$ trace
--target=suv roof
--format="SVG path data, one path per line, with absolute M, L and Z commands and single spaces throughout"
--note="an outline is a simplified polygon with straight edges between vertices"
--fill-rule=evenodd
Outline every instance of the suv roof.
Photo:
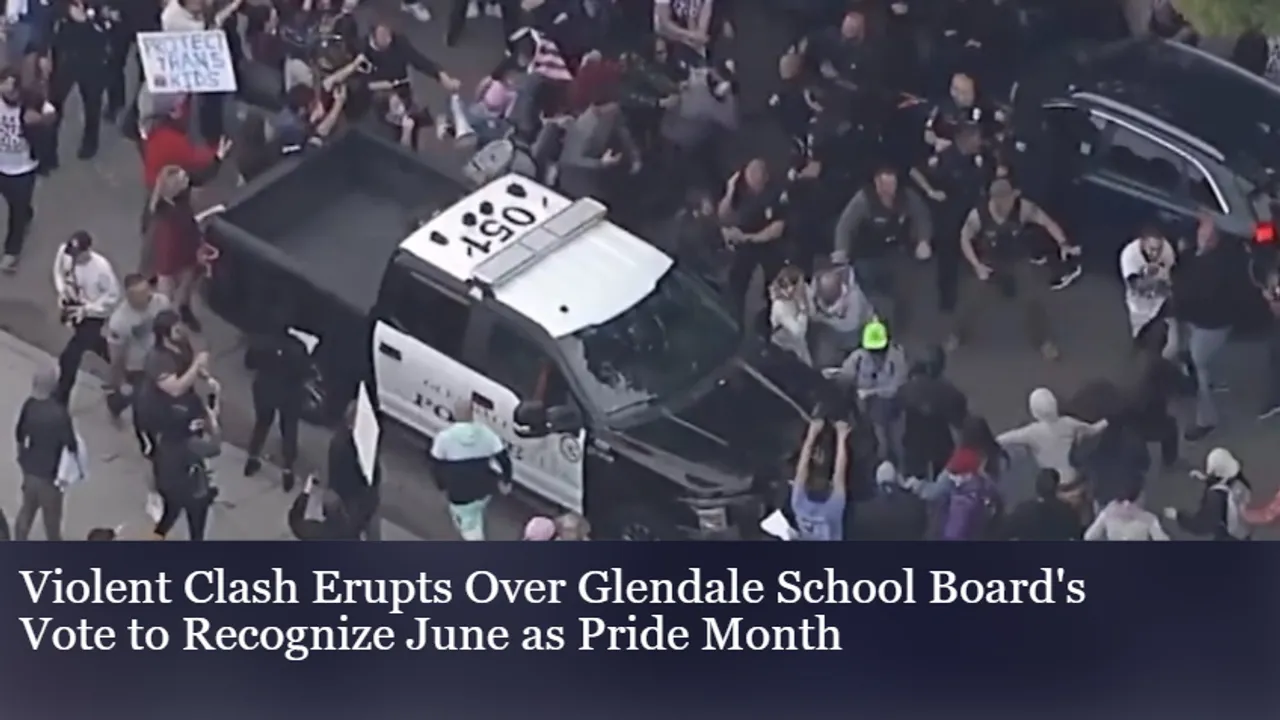
M 612 319 L 649 294 L 675 261 L 656 247 L 606 219 L 606 207 L 592 199 L 573 201 L 525 177 L 513 174 L 494 180 L 431 219 L 402 243 L 399 248 L 464 284 L 477 289 L 543 328 L 554 339 Z
M 1215 148 L 1230 162 L 1247 159 L 1264 166 L 1280 168 L 1280 87 L 1206 52 L 1182 44 L 1152 39 L 1136 39 L 1075 51 L 1066 60 L 1058 89 L 1068 94 L 1091 93 L 1163 121 Z M 1040 91 L 1054 93 L 1051 86 Z

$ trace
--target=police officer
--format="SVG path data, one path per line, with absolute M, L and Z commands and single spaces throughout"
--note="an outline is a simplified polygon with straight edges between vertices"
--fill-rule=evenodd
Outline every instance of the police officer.
M 731 177 L 717 208 L 717 213 L 723 226 L 723 235 L 733 249 L 734 255 L 729 273 L 728 286 L 731 301 L 740 309 L 744 307 L 746 292 L 758 266 L 764 271 L 765 288 L 785 263 L 786 253 L 782 242 L 785 230 L 788 197 L 784 189 L 771 181 L 765 160 L 756 157 Z
M 934 105 L 927 118 L 924 133 L 925 143 L 938 153 L 954 141 L 954 137 L 960 128 L 967 126 L 977 127 L 984 135 L 994 135 L 996 127 L 996 119 L 994 113 L 988 110 L 979 102 L 976 84 L 972 77 L 963 73 L 957 73 L 952 77 L 948 97 Z
M 107 12 L 82 0 L 69 0 L 56 16 L 51 39 L 53 72 L 49 82 L 50 101 L 57 111 L 53 136 L 52 164 L 57 165 L 57 128 L 62 118 L 65 102 L 73 86 L 80 93 L 85 123 L 77 157 L 84 159 L 94 157 L 98 150 L 103 95 L 106 83 L 109 45 L 113 24 Z
M 255 420 L 247 450 L 248 456 L 244 469 L 245 476 L 252 476 L 261 469 L 260 455 L 268 432 L 272 423 L 278 421 L 282 442 L 282 485 L 285 492 L 291 491 L 295 483 L 294 466 L 297 457 L 299 416 L 310 366 L 309 352 L 302 341 L 290 334 L 283 321 L 277 321 L 271 330 L 253 338 L 246 356 L 247 366 L 256 372 L 252 385 L 252 392 Z
M 1050 337 L 1044 303 L 1049 285 L 1041 267 L 1030 263 L 1025 231 L 1029 225 L 1039 226 L 1055 241 L 1062 257 L 1078 254 L 1079 248 L 1071 245 L 1059 225 L 1034 203 L 1024 198 L 1008 179 L 1001 178 L 992 182 L 985 198 L 968 213 L 960 233 L 961 250 L 977 278 L 961 302 L 953 332 L 947 344 L 954 349 L 968 333 L 974 321 L 998 298 L 1015 299 L 1025 312 L 1026 333 L 1048 360 L 1057 359 L 1059 350 Z
M 927 204 L 913 188 L 900 186 L 897 170 L 890 166 L 883 166 L 874 173 L 872 185 L 856 193 L 842 211 L 836 223 L 834 251 L 846 255 L 851 261 L 859 283 L 871 298 L 872 303 L 891 326 L 901 329 L 906 323 L 914 283 L 911 278 L 912 256 L 922 261 L 931 257 L 932 221 Z
M 939 309 L 946 314 L 954 312 L 957 300 L 958 273 L 961 257 L 959 234 L 967 213 L 977 205 L 983 189 L 989 186 L 994 177 L 994 165 L 983 152 L 981 131 L 974 125 L 966 125 L 957 132 L 953 143 L 929 157 L 922 167 L 912 169 L 911 176 L 930 202 L 932 217 L 935 223 L 934 248 Z

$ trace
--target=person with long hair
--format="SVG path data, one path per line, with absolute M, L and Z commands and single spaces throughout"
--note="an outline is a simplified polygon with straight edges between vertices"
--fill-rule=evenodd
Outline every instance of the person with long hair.
M 167 166 L 161 170 L 147 208 L 147 237 L 144 245 L 149 243 L 154 263 L 151 269 L 157 278 L 160 292 L 170 299 L 177 308 L 184 323 L 197 333 L 201 327 L 190 308 L 196 285 L 199 252 L 202 241 L 202 234 L 191 204 L 191 180 L 186 171 L 177 166 Z
M 810 315 L 807 285 L 803 273 L 796 266 L 785 266 L 771 282 L 769 288 L 770 306 L 769 315 L 770 337 L 775 345 L 792 353 L 807 365 L 812 365 L 812 359 L 808 343 L 807 336 Z
M 845 509 L 847 501 L 847 483 L 849 458 L 848 441 L 852 426 L 846 421 L 837 421 L 834 425 L 834 433 L 826 432 L 828 423 L 820 418 L 810 422 L 799 456 L 791 490 L 790 504 L 799 540 L 824 541 L 838 541 L 843 539 Z M 830 449 L 834 443 L 834 454 Z

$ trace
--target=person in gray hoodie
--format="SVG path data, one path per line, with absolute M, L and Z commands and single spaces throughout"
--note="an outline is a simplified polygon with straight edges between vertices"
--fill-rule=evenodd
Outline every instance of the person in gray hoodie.
M 611 173 L 627 167 L 633 175 L 641 169 L 641 155 L 639 147 L 627 126 L 614 88 L 600 90 L 588 108 L 566 126 L 558 164 L 560 190 L 575 198 L 591 196 L 607 201 L 609 196 Z
M 1060 415 L 1057 397 L 1047 388 L 1037 388 L 1029 394 L 1028 406 L 1033 422 L 1000 434 L 997 438 L 998 443 L 1007 450 L 1022 449 L 1027 450 L 1041 469 L 1052 469 L 1058 472 L 1061 486 L 1067 488 L 1074 485 L 1078 476 L 1077 470 L 1070 462 L 1071 449 L 1078 440 L 1097 434 L 1107 427 L 1106 419 L 1091 424 L 1072 417 Z
M 818 273 L 810 285 L 810 326 L 808 334 L 814 368 L 830 368 L 839 366 L 849 353 L 861 347 L 862 328 L 872 318 L 872 305 L 858 283 L 852 267 L 848 265 L 846 253 L 832 253 L 832 267 Z
M 891 340 L 888 329 L 879 319 L 873 319 L 863 327 L 861 346 L 850 354 L 839 368 L 826 373 L 835 378 L 838 385 L 856 394 L 858 402 L 875 430 L 882 453 L 894 458 L 901 458 L 901 417 L 898 393 L 907 381 L 909 369 L 905 353 L 901 345 Z
M 684 177 L 697 178 L 715 185 L 718 154 L 717 133 L 731 133 L 737 131 L 739 124 L 738 104 L 732 81 L 714 76 L 710 72 L 700 71 L 694 73 L 678 94 L 662 101 L 666 109 L 660 122 L 660 134 L 673 160 L 670 166 Z

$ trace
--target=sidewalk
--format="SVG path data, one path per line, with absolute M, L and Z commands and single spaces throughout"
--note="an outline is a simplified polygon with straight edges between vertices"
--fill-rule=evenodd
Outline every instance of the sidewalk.
M 118 428 L 112 423 L 104 406 L 100 380 L 82 372 L 73 393 L 72 412 L 75 427 L 88 449 L 89 480 L 68 490 L 64 505 L 63 538 L 81 541 L 93 527 L 121 527 L 121 539 L 150 539 L 153 523 L 144 510 L 149 469 L 140 454 L 129 422 Z M 210 516 L 207 537 L 212 540 L 293 540 L 285 520 L 294 496 L 280 490 L 278 469 L 268 466 L 256 477 L 246 478 L 241 474 L 246 455 L 240 449 L 225 443 L 221 456 L 214 460 L 215 482 L 221 490 Z M 29 392 L 33 375 L 40 367 L 55 364 L 55 358 L 6 333 L 0 333 L 0 421 L 7 423 L 4 434 L 11 438 L 11 428 Z M 21 483 L 12 440 L 0 440 L 0 504 L 12 525 L 19 506 Z M 387 522 L 381 521 L 382 540 L 416 540 L 421 539 Z M 186 539 L 186 521 L 180 520 L 170 538 Z M 42 522 L 37 516 L 31 538 L 44 539 Z

